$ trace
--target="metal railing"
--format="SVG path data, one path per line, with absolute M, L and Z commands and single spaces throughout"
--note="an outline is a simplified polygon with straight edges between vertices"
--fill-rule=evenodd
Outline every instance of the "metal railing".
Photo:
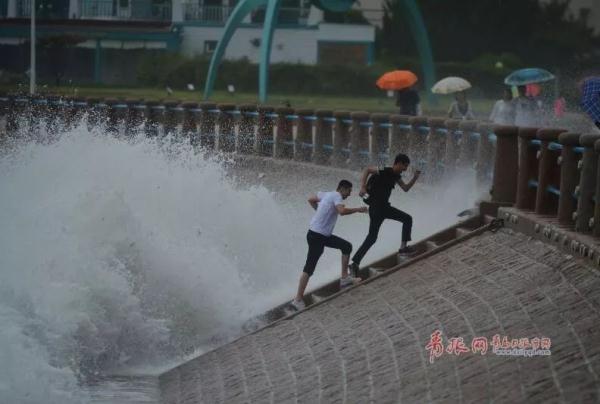
M 171 20 L 171 3 L 158 4 L 148 0 L 131 0 L 127 1 L 99 0 L 80 0 L 80 19 L 104 19 L 127 20 L 138 20 L 167 21 Z
M 233 10 L 233 7 L 223 6 L 202 6 L 198 4 L 190 3 L 183 3 L 184 15 L 184 20 L 189 21 L 214 22 L 217 23 L 225 22 Z
M 203 6 L 193 3 L 183 3 L 184 21 L 193 21 L 211 23 L 220 23 L 224 24 L 228 19 L 234 8 L 227 6 Z M 307 21 L 309 12 L 309 7 L 304 8 L 280 8 L 278 14 L 278 24 L 296 24 L 305 25 Z M 264 22 L 265 9 L 258 9 L 251 14 L 251 23 L 260 23 Z

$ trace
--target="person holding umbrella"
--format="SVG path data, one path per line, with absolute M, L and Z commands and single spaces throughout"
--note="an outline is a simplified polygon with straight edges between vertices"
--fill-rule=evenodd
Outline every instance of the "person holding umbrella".
M 524 68 L 513 72 L 505 78 L 504 83 L 513 86 L 517 86 L 519 96 L 513 101 L 515 105 L 515 125 L 520 126 L 536 127 L 541 125 L 542 121 L 541 117 L 542 111 L 535 99 L 527 96 L 527 85 L 541 83 L 555 79 L 554 75 L 546 70 L 538 68 Z
M 456 119 L 474 119 L 474 115 L 471 108 L 471 104 L 467 101 L 466 94 L 467 89 L 471 88 L 471 84 L 466 80 L 460 77 L 450 76 L 452 77 L 447 77 L 439 81 L 432 87 L 431 91 L 435 94 L 441 94 L 445 95 L 450 94 L 455 94 L 455 101 L 452 103 L 448 112 L 448 117 Z
M 581 105 L 584 111 L 587 113 L 598 129 L 600 129 L 600 75 L 595 77 L 590 77 L 583 80 L 581 87 L 582 98 L 581 99 Z
M 420 100 L 419 96 L 414 86 L 418 79 L 416 75 L 410 71 L 406 70 L 395 70 L 384 74 L 377 80 L 376 84 L 380 89 L 397 91 L 396 104 L 399 108 L 399 114 L 404 115 L 409 115 L 414 116 L 418 115 Z
M 513 125 L 515 120 L 515 106 L 513 102 L 512 92 L 510 88 L 505 88 L 504 91 L 503 98 L 497 101 L 494 106 L 490 116 L 489 120 L 495 124 L 504 125 Z
M 541 113 L 538 103 L 531 97 L 527 96 L 527 88 L 524 84 L 517 87 L 518 93 L 518 97 L 514 99 L 515 117 L 514 123 L 516 126 L 531 127 L 536 127 L 540 125 L 541 121 L 540 117 Z
M 402 89 L 397 91 L 396 101 L 396 105 L 399 109 L 399 114 L 404 115 L 415 116 L 419 115 L 420 105 L 420 98 L 417 91 L 415 90 L 414 86 L 408 87 L 410 88 Z
M 455 100 L 450 106 L 448 113 L 448 117 L 452 119 L 470 120 L 475 119 L 475 117 L 470 103 L 467 99 L 465 90 L 455 93 Z

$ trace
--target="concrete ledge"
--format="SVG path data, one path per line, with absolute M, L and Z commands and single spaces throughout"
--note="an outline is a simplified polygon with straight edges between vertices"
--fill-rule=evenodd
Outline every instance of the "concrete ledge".
M 498 217 L 504 219 L 505 226 L 514 230 L 550 244 L 564 252 L 576 256 L 587 259 L 596 266 L 600 268 L 600 246 L 597 239 L 590 234 L 575 233 L 573 226 L 560 224 L 557 218 L 525 211 L 514 208 L 503 207 L 499 209 Z

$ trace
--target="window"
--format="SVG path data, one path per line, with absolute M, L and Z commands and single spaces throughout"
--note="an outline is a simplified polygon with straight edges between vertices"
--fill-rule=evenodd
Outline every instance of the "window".
M 204 41 L 204 53 L 206 54 L 210 54 L 214 52 L 217 46 L 218 41 L 212 40 L 206 40 L 208 41 Z

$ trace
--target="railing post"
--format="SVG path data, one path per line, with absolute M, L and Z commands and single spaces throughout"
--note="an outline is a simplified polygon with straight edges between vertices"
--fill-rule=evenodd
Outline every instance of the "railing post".
M 444 157 L 444 163 L 448 172 L 452 172 L 456 170 L 460 154 L 460 142 L 462 135 L 459 129 L 459 125 L 461 121 L 453 119 L 445 119 L 445 125 L 448 130 L 448 134 L 446 140 L 446 154 Z
M 181 114 L 182 110 L 179 105 L 180 105 L 180 100 L 172 100 L 164 103 L 165 108 L 164 122 L 163 127 L 165 136 L 171 135 L 174 140 L 178 137 L 177 129 Z
M 76 97 L 72 100 L 72 104 L 70 114 L 68 118 L 68 123 L 69 127 L 74 127 L 80 123 L 82 118 L 87 111 L 89 107 L 87 100 L 83 97 Z
M 514 203 L 517 189 L 518 161 L 518 144 L 517 140 L 518 128 L 513 126 L 498 126 L 493 129 L 497 137 L 497 143 L 492 192 L 492 201 L 502 203 Z
M 280 107 L 276 109 L 277 114 L 276 137 L 275 135 L 274 156 L 277 158 L 291 159 L 294 154 L 294 148 L 293 129 L 294 125 L 293 120 L 289 117 L 294 113 L 293 109 L 286 107 Z
M 600 197 L 600 162 L 597 162 L 598 167 L 597 168 L 596 181 L 594 207 L 595 205 L 593 221 L 591 224 L 593 235 L 596 237 L 600 237 L 600 201 L 598 200 Z M 596 140 L 594 144 L 594 148 L 596 155 L 600 157 L 600 140 Z
M 594 215 L 595 205 L 594 198 L 594 194 L 596 187 L 596 181 L 598 162 L 598 156 L 595 149 L 595 142 L 600 139 L 600 135 L 592 134 L 585 134 L 581 136 L 579 141 L 584 149 L 582 161 L 582 166 L 581 170 L 578 197 L 578 206 L 577 206 L 575 230 L 579 232 L 586 233 L 590 232 L 590 220 Z
M 390 115 L 390 121 L 392 125 L 390 143 L 390 160 L 400 153 L 408 153 L 409 138 L 411 127 L 409 122 L 410 116 L 395 114 Z
M 217 150 L 224 152 L 231 152 L 235 151 L 236 144 L 234 118 L 233 112 L 237 107 L 233 104 L 220 104 L 216 107 L 221 111 L 218 114 L 218 125 L 219 127 L 217 141 Z
M 87 115 L 87 128 L 90 132 L 100 125 L 104 125 L 105 123 L 106 105 L 102 99 L 98 98 L 94 98 L 88 97 L 87 100 L 89 107 Z
M 560 184 L 560 174 L 559 167 L 556 163 L 558 156 L 558 152 L 549 149 L 549 144 L 558 141 L 558 136 L 566 130 L 558 129 L 540 129 L 537 133 L 537 137 L 541 142 L 539 153 L 538 180 L 538 185 L 535 203 L 535 212 L 538 214 L 557 214 L 558 208 L 558 196 L 551 198 L 551 194 L 548 189 L 549 185 L 553 188 Z
M 294 151 L 295 151 L 294 160 L 299 161 L 309 161 L 314 152 L 313 138 L 314 116 L 314 110 L 310 109 L 301 109 L 295 112 L 298 116 L 297 127 Z
M 216 143 L 216 131 L 217 113 L 213 112 L 216 110 L 216 104 L 211 102 L 203 102 L 199 105 L 201 110 L 200 117 L 200 146 L 205 149 L 214 151 Z
M 124 102 L 127 106 L 125 122 L 125 136 L 130 138 L 135 137 L 138 128 L 142 125 L 144 118 L 146 108 L 145 104 L 142 104 L 142 101 L 138 99 L 128 99 Z
M 529 143 L 536 138 L 538 128 L 518 127 L 518 140 L 519 144 L 518 151 L 518 175 L 517 194 L 516 207 L 520 209 L 533 210 L 535 206 L 536 195 L 537 191 L 534 183 L 529 183 L 532 181 L 537 181 L 538 174 L 537 149 Z
M 107 105 L 107 113 L 106 132 L 115 136 L 119 135 L 120 112 L 118 108 L 120 101 L 114 98 L 110 98 L 105 100 L 105 104 Z
M 459 129 L 462 133 L 459 155 L 459 163 L 461 168 L 471 170 L 475 169 L 477 150 L 478 152 L 479 136 L 481 135 L 476 132 L 478 121 L 460 121 L 459 125 Z
M 46 130 L 48 138 L 53 138 L 57 136 L 59 132 L 63 129 L 66 121 L 65 116 L 64 103 L 61 97 L 57 95 L 48 96 L 48 100 L 46 108 L 47 112 L 46 121 Z
M 358 111 L 356 112 L 351 112 L 352 125 L 350 129 L 350 150 L 349 163 L 350 167 L 355 168 L 363 167 L 368 164 L 369 156 L 369 126 L 367 126 L 370 116 L 368 112 Z
M 350 142 L 350 125 L 347 123 L 351 117 L 349 111 L 334 111 L 333 115 L 335 119 L 333 136 L 332 139 L 332 154 L 331 159 L 332 165 L 339 167 L 345 167 L 349 164 L 350 152 L 349 148 Z
M 333 144 L 333 131 L 334 123 L 332 122 L 333 118 L 333 111 L 329 110 L 316 110 L 315 113 L 316 117 L 315 128 L 314 144 L 313 148 L 312 161 L 317 164 L 334 164 L 330 159 L 334 147 Z M 331 148 L 326 152 L 325 147 Z
M 29 100 L 22 96 L 15 96 L 12 100 L 12 104 L 11 106 L 7 123 L 7 127 L 8 131 L 14 138 L 19 138 L 21 130 L 24 130 L 23 125 L 21 118 L 26 110 Z
M 7 139 L 7 120 L 9 113 L 10 106 L 11 102 L 10 101 L 10 97 L 6 94 L 2 94 L 0 97 L 0 143 Z
M 196 148 L 199 144 L 199 137 L 197 121 L 198 104 L 194 102 L 186 102 L 182 104 L 183 112 L 182 133 L 182 137 L 188 139 L 191 146 Z
M 428 143 L 427 164 L 426 181 L 432 183 L 443 175 L 445 171 L 444 158 L 446 147 L 448 131 L 445 127 L 445 119 L 437 118 L 430 118 L 428 121 L 430 132 L 428 136 Z
M 164 113 L 165 107 L 157 101 L 146 101 L 147 114 L 147 118 L 145 124 L 145 128 L 146 136 L 150 138 L 154 138 L 159 136 L 160 132 L 160 126 L 163 120 Z
M 50 139 L 41 139 L 40 124 L 46 120 L 51 119 L 52 117 L 48 110 L 48 103 L 46 98 L 35 97 L 30 100 L 29 117 L 28 115 L 30 137 L 39 141 L 46 140 Z
M 369 158 L 370 164 L 380 166 L 386 163 L 389 159 L 389 141 L 390 137 L 389 133 L 390 123 L 390 115 L 382 113 L 373 113 L 371 116 L 371 120 L 373 124 L 371 132 L 371 148 Z
M 258 120 L 257 143 L 257 154 L 263 156 L 273 156 L 273 150 L 274 136 L 273 134 L 274 120 L 272 116 L 274 112 L 274 108 L 269 106 L 260 106 L 258 109 Z
M 241 115 L 240 120 L 238 134 L 238 153 L 250 154 L 254 151 L 255 145 L 255 130 L 257 119 L 257 107 L 253 104 L 244 104 L 239 107 Z
M 492 131 L 492 125 L 487 123 L 478 123 L 477 130 L 480 134 L 480 141 L 478 150 L 476 167 L 477 177 L 477 184 L 482 185 L 489 184 L 490 176 L 493 166 L 493 159 L 494 157 L 492 140 L 489 138 Z
M 413 163 L 418 169 L 429 170 L 429 167 L 425 167 L 427 160 L 427 138 L 429 134 L 428 121 L 428 117 L 410 117 L 409 121 L 411 125 L 408 148 L 406 152 L 413 162 Z
M 576 199 L 574 196 L 577 185 L 579 181 L 578 164 L 578 158 L 574 148 L 580 146 L 579 139 L 581 134 L 575 133 L 563 133 L 559 135 L 559 141 L 563 146 L 560 159 L 561 172 L 560 193 L 558 211 L 558 220 L 560 224 L 571 225 L 575 222 L 573 215 L 576 210 Z

